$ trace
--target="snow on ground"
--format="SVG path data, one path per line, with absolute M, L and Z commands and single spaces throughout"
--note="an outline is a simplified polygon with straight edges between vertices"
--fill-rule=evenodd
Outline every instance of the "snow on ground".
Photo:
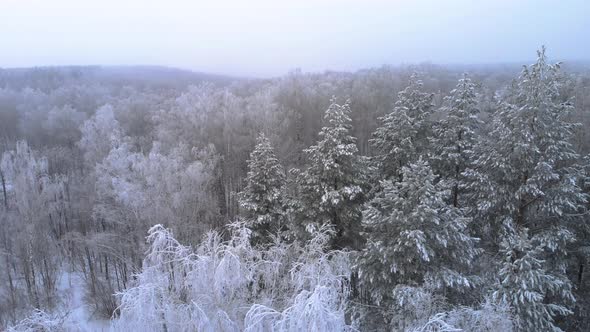
M 66 331 L 77 332 L 97 332 L 110 331 L 110 321 L 93 317 L 89 311 L 83 300 L 85 290 L 83 276 L 78 272 L 66 272 L 61 275 L 58 285 L 58 293 L 63 295 L 64 306 L 63 311 L 68 313 L 64 325 Z

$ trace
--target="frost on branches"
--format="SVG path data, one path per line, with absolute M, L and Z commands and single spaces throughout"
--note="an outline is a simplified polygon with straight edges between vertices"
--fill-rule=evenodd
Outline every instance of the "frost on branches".
M 297 206 L 301 221 L 309 228 L 316 228 L 325 224 L 334 228 L 333 248 L 358 247 L 361 215 L 361 205 L 364 200 L 364 172 L 356 143 L 356 138 L 351 135 L 350 101 L 342 105 L 336 104 L 334 97 L 324 117 L 326 124 L 319 133 L 320 140 L 314 145 L 304 151 L 309 161 L 309 166 L 303 171 L 297 174 L 297 181 L 300 198 Z
M 50 314 L 43 311 L 37 309 L 27 317 L 7 329 L 7 332 L 56 332 L 65 330 L 64 323 L 66 315 L 54 314 Z
M 10 184 L 10 195 L 6 195 L 0 214 L 1 227 L 4 233 L 0 235 L 4 247 L 0 249 L 0 256 L 5 264 L 1 269 L 8 275 L 7 288 L 0 288 L 0 296 L 8 298 L 16 310 L 28 309 L 27 300 L 32 308 L 53 308 L 56 304 L 56 283 L 58 276 L 58 255 L 60 248 L 59 238 L 67 227 L 67 220 L 63 216 L 66 181 L 64 177 L 50 174 L 47 160 L 31 149 L 26 141 L 18 141 L 15 150 L 4 152 L 0 161 L 0 174 L 3 180 Z M 24 272 L 21 278 L 13 278 L 10 271 L 18 269 Z
M 446 203 L 447 191 L 435 182 L 435 176 L 427 163 L 420 158 L 417 162 L 402 168 L 403 182 L 382 181 L 382 190 L 367 205 L 367 209 L 364 211 L 367 241 L 366 248 L 359 253 L 358 265 L 361 284 L 371 290 L 372 297 L 377 304 L 387 306 L 400 299 L 395 290 L 406 285 L 411 288 L 425 286 L 435 291 L 468 289 L 473 286 L 472 280 L 463 273 L 468 269 L 478 251 L 475 247 L 476 240 L 468 235 L 467 230 L 468 218 L 464 216 L 460 210 Z
M 398 99 L 392 111 L 380 119 L 382 123 L 381 127 L 377 128 L 370 142 L 377 153 L 378 177 L 387 179 L 393 176 L 399 177 L 403 166 L 418 159 L 419 155 L 423 153 L 427 147 L 427 140 L 429 129 L 428 117 L 431 115 L 433 106 L 433 94 L 422 92 L 422 83 L 415 72 L 410 78 L 409 85 L 398 94 Z
M 115 321 L 114 328 L 119 330 L 180 331 L 293 331 L 307 330 L 326 331 L 345 331 L 351 329 L 344 316 L 347 307 L 348 285 L 346 277 L 350 275 L 348 252 L 326 250 L 330 237 L 331 229 L 322 229 L 303 247 L 293 244 L 286 244 L 277 239 L 268 249 L 258 250 L 250 245 L 251 231 L 241 223 L 235 223 L 230 226 L 232 235 L 228 241 L 223 241 L 218 233 L 210 232 L 194 250 L 177 242 L 169 231 L 160 225 L 153 226 L 149 232 L 148 241 L 151 245 L 144 262 L 143 270 L 137 277 L 136 285 L 120 294 L 120 318 Z
M 478 308 L 462 307 L 445 312 L 439 312 L 425 319 L 415 322 L 405 330 L 415 332 L 448 332 L 471 331 L 483 332 L 492 331 L 512 332 L 514 329 L 514 324 L 509 312 L 509 308 L 505 303 L 495 302 L 487 298 Z
M 546 296 L 564 298 L 571 302 L 575 301 L 571 292 L 571 285 L 567 277 L 547 271 L 543 258 L 544 248 L 539 245 L 533 247 L 532 241 L 524 230 L 522 233 L 509 236 L 501 243 L 501 253 L 504 259 L 502 267 L 499 273 L 500 283 L 498 289 L 493 293 L 494 298 L 510 305 L 515 315 L 515 326 L 517 331 L 562 331 L 554 325 L 555 316 L 566 315 L 573 313 L 567 307 L 558 303 L 552 303 L 546 300 Z
M 548 64 L 544 48 L 538 52 L 538 59 L 536 63 L 525 68 L 503 99 L 494 117 L 489 139 L 478 146 L 478 158 L 474 164 L 474 169 L 465 173 L 471 180 L 470 188 L 476 202 L 479 223 L 476 229 L 482 238 L 490 239 L 492 246 L 500 247 L 505 256 L 497 293 L 510 304 L 518 318 L 519 329 L 537 328 L 559 330 L 553 323 L 556 316 L 570 313 L 565 307 L 572 302 L 571 283 L 566 275 L 566 248 L 574 239 L 573 226 L 581 221 L 579 212 L 583 210 L 586 198 L 575 180 L 580 177 L 579 168 L 576 164 L 579 159 L 570 142 L 574 125 L 566 121 L 573 108 L 571 102 L 559 93 L 564 84 L 559 65 Z
M 247 225 L 253 232 L 253 238 L 256 243 L 268 243 L 272 235 L 277 235 L 285 231 L 286 226 L 285 221 L 285 210 L 286 206 L 284 186 L 286 181 L 284 169 L 277 158 L 269 140 L 262 132 L 257 139 L 257 143 L 255 148 L 250 155 L 248 162 L 248 166 L 249 170 L 246 178 L 246 185 L 242 192 L 239 194 L 240 204 L 246 213 L 246 221 Z
M 460 195 L 466 190 L 467 182 L 463 173 L 467 168 L 471 168 L 474 160 L 473 148 L 477 139 L 475 131 L 480 125 L 481 121 L 477 118 L 478 112 L 477 103 L 476 86 L 466 74 L 459 81 L 455 89 L 451 91 L 449 96 L 445 97 L 444 106 L 438 111 L 443 113 L 443 118 L 433 125 L 433 135 L 431 139 L 432 151 L 431 156 L 433 168 L 437 174 L 441 176 L 451 189 L 450 201 L 455 208 L 465 201 Z

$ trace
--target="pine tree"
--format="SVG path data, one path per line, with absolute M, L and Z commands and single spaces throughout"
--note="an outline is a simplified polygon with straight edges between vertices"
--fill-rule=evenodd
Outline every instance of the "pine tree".
M 504 267 L 504 275 L 499 286 L 505 291 L 510 291 L 514 279 L 524 284 L 536 284 L 535 278 L 542 278 L 546 284 L 542 287 L 537 285 L 535 301 L 512 301 L 513 309 L 518 316 L 525 326 L 537 324 L 532 322 L 540 317 L 554 329 L 558 329 L 552 323 L 554 315 L 568 313 L 564 310 L 547 310 L 545 306 L 536 305 L 541 302 L 557 309 L 571 300 L 571 284 L 565 276 L 565 263 L 566 247 L 574 238 L 571 228 L 572 223 L 579 220 L 576 213 L 583 209 L 586 198 L 577 185 L 577 179 L 580 175 L 575 163 L 579 157 L 570 144 L 573 125 L 566 120 L 573 108 L 571 102 L 564 99 L 560 92 L 563 82 L 558 65 L 548 64 L 544 48 L 538 52 L 538 59 L 535 64 L 525 67 L 504 98 L 494 118 L 489 139 L 478 146 L 478 157 L 474 165 L 475 170 L 465 173 L 474 181 L 470 184 L 477 206 L 478 219 L 482 222 L 477 229 L 483 238 L 491 240 L 487 247 L 493 248 L 504 242 L 505 250 L 520 252 L 512 258 L 511 264 L 516 264 L 515 260 L 523 259 L 529 272 L 524 273 L 520 267 L 512 269 Z M 536 263 L 528 267 L 534 257 Z M 504 296 L 514 298 L 516 293 Z M 510 240 L 516 237 L 521 239 L 517 241 Z
M 476 86 L 466 74 L 459 81 L 457 85 L 445 99 L 445 105 L 439 110 L 443 117 L 433 125 L 433 135 L 431 139 L 432 149 L 432 164 L 435 171 L 451 188 L 450 202 L 457 208 L 460 204 L 460 195 L 465 189 L 467 182 L 463 173 L 467 168 L 471 168 L 474 159 L 473 148 L 476 143 L 475 129 L 481 124 L 477 117 L 478 113 L 477 103 Z
M 554 324 L 554 318 L 558 315 L 567 315 L 573 312 L 561 304 L 549 303 L 545 300 L 547 294 L 565 296 L 570 301 L 575 301 L 571 292 L 571 284 L 565 276 L 552 274 L 546 271 L 544 261 L 541 257 L 545 254 L 543 246 L 533 244 L 525 229 L 521 233 L 508 235 L 500 245 L 500 252 L 503 257 L 502 265 L 499 274 L 500 283 L 493 294 L 494 298 L 508 304 L 513 310 L 515 318 L 514 323 L 517 331 L 560 331 Z
M 333 97 L 324 117 L 326 124 L 319 133 L 320 139 L 317 144 L 312 146 L 304 151 L 309 162 L 308 168 L 301 172 L 297 172 L 297 183 L 300 197 L 296 209 L 304 226 L 308 228 L 311 226 L 316 228 L 326 224 L 334 227 L 335 233 L 332 245 L 336 247 L 358 246 L 361 215 L 361 206 L 364 200 L 363 189 L 365 185 L 363 171 L 361 167 L 362 160 L 358 155 L 358 150 L 355 137 L 350 135 L 351 125 L 349 101 L 342 105 L 337 104 Z
M 253 238 L 254 242 L 266 242 L 271 234 L 276 235 L 285 229 L 285 212 L 286 204 L 284 187 L 286 179 L 284 169 L 277 158 L 269 140 L 262 132 L 257 139 L 257 143 L 248 160 L 248 166 L 249 170 L 246 179 L 246 185 L 243 191 L 239 195 L 239 201 L 246 214 L 246 225 L 254 231 Z
M 508 216 L 516 226 L 530 228 L 532 235 L 561 228 L 565 223 L 567 213 L 578 209 L 586 199 L 575 181 L 580 175 L 574 163 L 579 159 L 570 142 L 574 125 L 566 120 L 573 108 L 569 100 L 563 100 L 559 92 L 562 82 L 558 65 L 548 65 L 543 47 L 536 63 L 523 69 L 522 73 L 500 105 L 499 110 L 494 116 L 491 132 L 488 139 L 478 146 L 478 156 L 474 166 L 476 170 L 468 172 L 474 183 L 470 184 L 476 191 L 476 198 L 479 202 L 479 210 L 497 230 Z
M 367 245 L 360 254 L 357 264 L 361 283 L 367 286 L 378 303 L 390 296 L 396 285 L 420 286 L 426 283 L 436 289 L 459 289 L 473 285 L 470 279 L 463 274 L 479 251 L 475 247 L 476 240 L 467 234 L 469 219 L 463 215 L 462 211 L 445 202 L 449 192 L 438 183 L 428 163 L 421 159 L 401 169 L 402 181 L 385 180 L 381 182 L 382 189 L 367 205 L 364 215 L 363 223 L 366 227 L 367 237 Z
M 422 92 L 422 83 L 414 73 L 410 78 L 409 84 L 403 91 L 399 92 L 397 101 L 392 112 L 381 118 L 382 126 L 376 130 L 370 142 L 375 150 L 379 178 L 387 178 L 400 175 L 401 168 L 409 163 L 417 160 L 419 155 L 426 149 L 429 128 L 427 120 L 432 112 L 433 104 L 433 94 Z

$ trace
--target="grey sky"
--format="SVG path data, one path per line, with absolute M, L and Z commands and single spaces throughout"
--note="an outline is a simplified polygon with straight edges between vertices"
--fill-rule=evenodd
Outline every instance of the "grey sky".
M 89 64 L 122 65 L 142 64 L 163 65 L 217 73 L 260 76 L 279 75 L 297 67 L 309 72 L 328 69 L 351 70 L 384 64 L 413 63 L 427 61 L 435 63 L 487 63 L 532 60 L 539 45 L 547 44 L 550 57 L 576 60 L 590 58 L 590 0 L 471 0 L 444 1 L 428 0 L 357 0 L 301 0 L 297 1 L 263 0 L 231 1 L 166 0 L 162 1 L 138 0 L 0 0 L 0 67 L 14 67 L 48 65 L 85 65 Z

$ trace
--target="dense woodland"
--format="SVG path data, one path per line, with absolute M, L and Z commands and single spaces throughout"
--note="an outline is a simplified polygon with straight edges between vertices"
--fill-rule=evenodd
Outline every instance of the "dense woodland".
M 76 322 L 68 321 L 67 298 L 59 289 L 66 276 L 79 275 L 83 283 L 85 307 L 93 319 L 111 320 L 109 328 L 118 331 L 587 331 L 590 321 L 590 65 L 583 63 L 557 64 L 547 59 L 544 48 L 532 65 L 442 66 L 428 64 L 377 68 L 351 72 L 305 73 L 299 70 L 273 79 L 232 78 L 156 67 L 67 67 L 0 70 L 0 326 L 12 331 L 77 331 Z

